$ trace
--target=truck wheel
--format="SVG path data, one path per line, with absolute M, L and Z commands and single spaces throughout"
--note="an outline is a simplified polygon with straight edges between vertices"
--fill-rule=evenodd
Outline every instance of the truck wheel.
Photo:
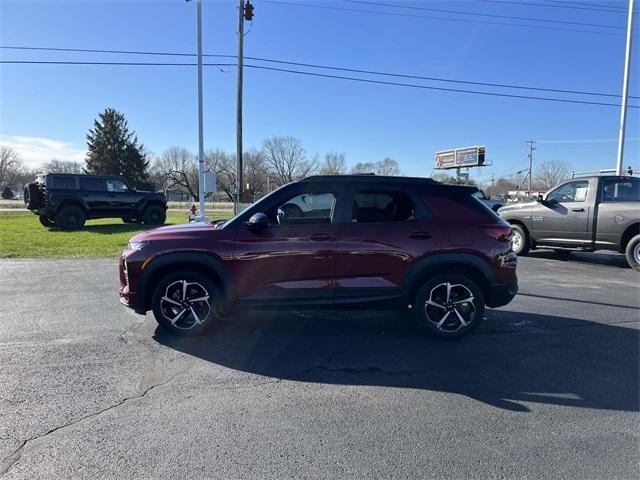
M 628 263 L 631 267 L 637 271 L 640 271 L 640 234 L 631 238 L 627 245 L 626 250 L 626 258 Z
M 199 273 L 188 271 L 179 271 L 163 277 L 155 287 L 152 298 L 152 307 L 155 318 L 160 325 L 171 333 L 183 336 L 196 334 L 201 332 L 215 322 L 217 305 L 219 296 L 219 289 L 212 281 Z
M 160 225 L 165 223 L 166 217 L 166 212 L 164 208 L 159 205 L 153 204 L 146 207 L 143 212 L 142 216 L 142 220 L 144 224 L 149 225 Z
M 55 222 L 44 215 L 39 215 L 38 217 L 40 222 L 44 227 L 51 228 L 55 226 Z
M 42 199 L 40 190 L 38 184 L 34 182 L 31 182 L 26 185 L 24 189 L 24 202 L 28 210 L 35 210 L 39 209 L 42 205 Z
M 412 314 L 414 322 L 419 331 L 435 337 L 448 339 L 459 338 L 473 331 L 482 320 L 485 308 L 485 303 L 483 294 L 479 287 L 466 276 L 453 273 L 438 275 L 428 280 L 419 288 L 414 301 Z
M 82 228 L 86 222 L 86 217 L 82 209 L 74 205 L 68 205 L 61 208 L 55 216 L 55 224 L 64 230 L 76 230 Z
M 524 256 L 529 252 L 531 247 L 531 243 L 528 235 L 524 228 L 516 224 L 512 225 L 512 248 L 513 252 L 520 256 Z

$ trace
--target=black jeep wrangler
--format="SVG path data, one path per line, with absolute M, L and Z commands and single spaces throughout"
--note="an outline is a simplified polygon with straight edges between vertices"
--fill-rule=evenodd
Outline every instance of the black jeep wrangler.
M 37 176 L 35 182 L 27 184 L 24 190 L 24 201 L 28 209 L 38 216 L 42 225 L 46 227 L 58 227 L 64 230 L 81 229 L 87 219 L 108 218 L 120 217 L 126 223 L 143 223 L 149 225 L 160 225 L 165 222 L 167 205 L 165 194 L 137 190 L 126 182 L 121 176 L 111 176 L 68 174 L 43 174 Z

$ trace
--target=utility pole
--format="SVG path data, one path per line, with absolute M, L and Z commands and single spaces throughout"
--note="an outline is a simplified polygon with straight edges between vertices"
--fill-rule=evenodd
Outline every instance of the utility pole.
M 532 187 L 532 169 L 533 155 L 533 151 L 536 150 L 536 141 L 531 139 L 526 142 L 528 144 L 529 150 L 528 154 L 529 166 L 529 171 L 528 175 L 529 179 L 528 185 L 528 196 L 531 197 Z
M 244 32 L 244 20 L 252 21 L 254 6 L 247 0 L 245 5 L 244 0 L 239 0 L 238 13 L 238 48 L 237 71 L 237 120 L 236 131 L 237 135 L 236 156 L 236 195 L 234 205 L 234 214 L 239 213 L 239 204 L 241 199 L 243 187 L 243 104 L 243 54 Z
M 623 79 L 622 100 L 621 107 L 620 124 L 617 155 L 616 175 L 622 175 L 626 122 L 629 85 L 629 79 L 631 58 L 634 9 L 634 0 L 629 0 L 627 30 L 626 49 Z
M 196 0 L 196 26 L 197 48 L 197 90 L 198 112 L 198 149 L 199 171 L 198 191 L 199 203 L 199 221 L 203 222 L 207 221 L 205 214 L 205 208 L 204 163 L 203 123 L 203 104 L 202 81 L 202 27 L 201 0 Z

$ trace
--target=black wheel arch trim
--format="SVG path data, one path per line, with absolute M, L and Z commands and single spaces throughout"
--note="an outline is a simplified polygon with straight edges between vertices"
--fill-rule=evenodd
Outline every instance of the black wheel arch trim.
M 468 253 L 441 253 L 423 258 L 416 262 L 407 273 L 403 286 L 404 292 L 410 302 L 411 300 L 410 296 L 417 282 L 425 274 L 430 270 L 441 268 L 446 265 L 469 267 L 475 268 L 487 279 L 488 283 L 492 285 L 498 283 L 496 276 L 487 261 L 478 256 Z
M 217 276 L 221 284 L 223 299 L 226 303 L 230 301 L 234 298 L 234 293 L 233 286 L 229 272 L 220 259 L 208 253 L 197 251 L 185 251 L 183 252 L 169 252 L 157 255 L 145 266 L 140 275 L 136 291 L 137 299 L 137 304 L 135 310 L 139 313 L 144 313 L 150 309 L 149 300 L 152 292 L 148 291 L 149 283 L 154 284 L 154 274 L 166 267 L 171 265 L 198 264 L 214 272 Z

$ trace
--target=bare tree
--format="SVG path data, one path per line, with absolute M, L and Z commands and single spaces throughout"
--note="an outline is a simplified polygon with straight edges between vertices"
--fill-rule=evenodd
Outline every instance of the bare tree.
M 266 194 L 268 189 L 268 180 L 267 182 L 268 172 L 263 153 L 255 149 L 244 153 L 243 158 L 244 172 L 245 188 L 248 185 L 250 191 L 252 191 L 255 195 Z
M 277 183 L 284 184 L 306 177 L 317 168 L 317 162 L 307 160 L 305 151 L 301 141 L 297 138 L 288 136 L 284 137 L 279 136 L 275 136 L 264 141 L 262 151 L 266 165 Z
M 345 153 L 340 153 L 330 152 L 325 155 L 324 160 L 319 169 L 319 173 L 325 175 L 340 175 L 346 173 L 346 166 Z
M 19 158 L 17 152 L 12 147 L 5 145 L 0 145 L 0 189 L 10 185 L 13 185 L 16 179 L 25 168 L 24 165 Z
M 155 160 L 152 169 L 154 177 L 162 179 L 161 184 L 164 188 L 169 188 L 180 187 L 190 194 L 197 201 L 199 200 L 198 191 L 198 162 L 196 157 L 187 149 L 180 147 L 171 147 Z
M 549 190 L 563 181 L 570 178 L 572 169 L 570 163 L 562 160 L 545 161 L 538 165 L 537 169 L 537 173 L 534 177 L 536 186 L 540 187 L 545 190 Z
M 356 174 L 360 174 L 373 173 L 377 175 L 390 176 L 399 176 L 401 173 L 397 161 L 387 157 L 384 160 L 376 162 L 359 162 L 351 169 L 351 173 Z
M 376 167 L 375 163 L 371 162 L 360 162 L 352 167 L 351 172 L 353 174 L 359 174 L 376 173 Z
M 79 174 L 83 173 L 83 168 L 81 163 L 73 161 L 64 161 L 53 159 L 42 166 L 42 170 L 47 173 L 58 173 L 75 174 Z
M 378 175 L 391 176 L 397 176 L 402 175 L 397 161 L 388 157 L 381 161 L 376 163 L 376 172 Z

